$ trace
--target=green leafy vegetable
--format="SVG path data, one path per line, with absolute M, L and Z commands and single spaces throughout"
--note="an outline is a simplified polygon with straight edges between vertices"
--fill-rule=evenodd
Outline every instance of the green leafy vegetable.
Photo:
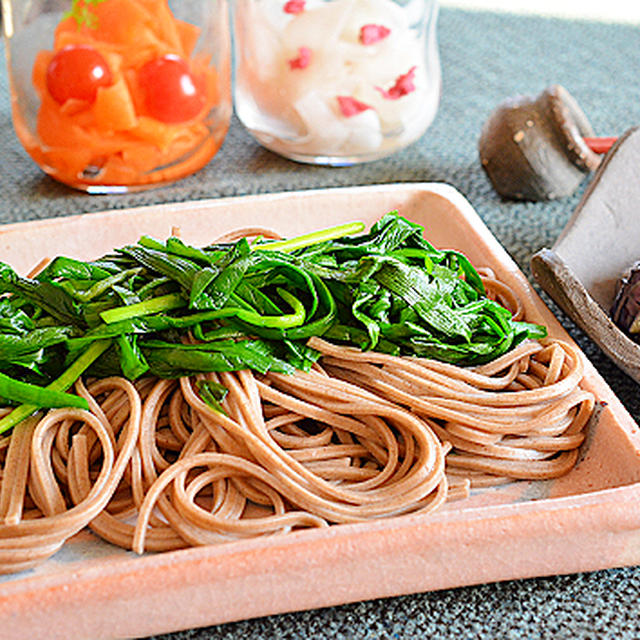
M 198 380 L 197 385 L 200 396 L 209 407 L 218 412 L 227 415 L 221 404 L 227 394 L 227 389 L 222 385 L 213 381 L 207 380 Z
M 95 360 L 111 345 L 108 341 L 93 343 L 85 352 L 81 354 L 63 374 L 44 388 L 45 391 L 61 392 L 69 389 L 91 364 Z M 46 405 L 32 400 L 20 405 L 7 415 L 0 420 L 0 433 L 7 431 L 39 409 Z
M 311 336 L 323 336 L 337 343 L 399 355 L 426 357 L 469 366 L 492 360 L 528 338 L 537 339 L 547 334 L 543 327 L 513 320 L 509 311 L 487 297 L 479 275 L 464 254 L 438 250 L 423 238 L 423 228 L 391 211 L 364 233 L 362 223 L 352 223 L 285 240 L 224 243 L 197 248 L 171 237 L 165 243 L 147 236 L 93 262 L 85 262 L 63 257 L 56 258 L 34 279 L 20 277 L 7 265 L 0 263 L 0 366 L 5 375 L 0 380 L 0 397 L 23 404 L 0 421 L 0 433 L 38 409 L 72 397 L 63 392 L 87 369 L 94 375 L 123 375 L 132 380 L 147 374 L 170 378 L 199 373 L 252 369 L 260 373 L 308 370 L 320 355 L 305 344 Z M 201 382 L 198 390 L 206 403 L 220 411 L 224 393 L 212 382 Z
M 88 409 L 88 404 L 85 399 L 62 392 L 56 390 L 48 389 L 14 379 L 0 372 L 0 398 L 16 403 L 29 403 L 40 408 L 72 407 Z
M 72 8 L 63 16 L 66 18 L 71 17 L 76 21 L 78 28 L 82 27 L 84 25 L 92 29 L 96 29 L 98 26 L 98 20 L 96 15 L 91 11 L 90 7 L 98 5 L 106 0 L 72 0 Z
M 182 297 L 178 294 L 169 294 L 161 296 L 121 307 L 113 308 L 100 313 L 100 316 L 105 323 L 111 324 L 131 318 L 154 314 L 184 307 L 186 303 Z

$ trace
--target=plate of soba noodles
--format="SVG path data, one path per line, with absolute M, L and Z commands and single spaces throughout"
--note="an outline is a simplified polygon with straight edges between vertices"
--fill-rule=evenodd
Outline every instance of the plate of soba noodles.
M 0 229 L 0 619 L 4 639 L 40 635 L 49 638 L 135 637 L 285 612 L 487 582 L 623 566 L 640 563 L 640 433 L 635 422 L 462 195 L 444 183 L 411 183 L 294 192 L 168 204 L 8 225 Z

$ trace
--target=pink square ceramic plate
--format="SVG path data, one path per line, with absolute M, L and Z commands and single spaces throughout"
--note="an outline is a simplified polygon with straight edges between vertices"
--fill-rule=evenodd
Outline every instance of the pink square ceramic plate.
M 588 364 L 585 384 L 604 406 L 594 422 L 576 468 L 557 481 L 522 482 L 480 491 L 431 515 L 410 515 L 366 523 L 345 525 L 140 557 L 102 542 L 89 533 L 80 533 L 47 563 L 34 570 L 0 579 L 0 626 L 2 638 L 130 638 L 284 612 L 485 582 L 599 569 L 640 563 L 640 434 L 638 427 L 593 367 Z M 0 228 L 0 256 L 24 273 L 44 255 L 65 254 L 88 259 L 138 238 L 143 233 L 165 238 L 178 225 L 185 241 L 199 245 L 225 231 L 257 222 L 289 236 L 356 219 L 370 224 L 392 208 L 426 227 L 429 240 L 440 248 L 452 247 L 464 251 L 477 266 L 491 266 L 524 300 L 529 319 L 546 324 L 552 336 L 569 338 L 465 199 L 450 186 L 435 184 L 400 184 L 278 194 L 165 205 L 11 225 Z

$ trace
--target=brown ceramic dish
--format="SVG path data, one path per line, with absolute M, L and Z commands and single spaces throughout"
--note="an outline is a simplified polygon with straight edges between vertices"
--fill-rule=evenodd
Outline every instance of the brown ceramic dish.
M 609 312 L 615 296 L 616 282 L 640 257 L 640 182 L 638 178 L 640 163 L 640 129 L 632 129 L 622 136 L 607 155 L 603 163 L 594 176 L 581 201 L 552 249 L 543 249 L 534 255 L 531 262 L 533 275 L 543 288 L 595 343 L 624 371 L 640 383 L 640 346 L 627 337 L 610 319 Z
M 483 126 L 478 144 L 481 164 L 496 191 L 506 199 L 539 201 L 565 197 L 573 193 L 588 174 L 599 166 L 601 158 L 588 147 L 583 137 L 594 136 L 593 128 L 577 102 L 565 88 L 559 85 L 552 85 L 535 97 L 519 96 L 508 98 L 496 107 Z
M 0 634 L 4 640 L 29 637 L 56 638 L 130 638 L 284 612 L 485 582 L 599 569 L 640 563 L 640 438 L 638 427 L 593 367 L 587 363 L 585 383 L 602 404 L 574 470 L 557 481 L 521 482 L 480 491 L 465 500 L 451 503 L 433 515 L 409 515 L 372 522 L 301 531 L 290 534 L 139 557 L 102 542 L 83 531 L 42 567 L 0 580 Z M 462 196 L 446 185 L 402 184 L 258 196 L 159 206 L 0 227 L 0 255 L 24 272 L 46 254 L 66 253 L 85 259 L 138 238 L 143 232 L 165 237 L 176 224 L 186 241 L 200 244 L 226 230 L 259 222 L 291 235 L 359 218 L 369 225 L 391 208 L 426 227 L 429 239 L 438 246 L 462 249 L 477 266 L 491 266 L 523 299 L 529 319 L 547 324 L 551 335 L 567 339 L 567 334 L 533 291 L 526 279 Z

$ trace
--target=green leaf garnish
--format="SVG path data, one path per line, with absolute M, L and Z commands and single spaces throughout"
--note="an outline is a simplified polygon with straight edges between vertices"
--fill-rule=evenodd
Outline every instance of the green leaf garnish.
M 143 375 L 173 378 L 200 373 L 250 369 L 259 373 L 309 370 L 320 354 L 306 345 L 310 337 L 321 336 L 339 344 L 397 355 L 432 358 L 460 365 L 474 365 L 491 361 L 527 339 L 540 339 L 546 335 L 545 327 L 513 320 L 510 311 L 487 297 L 480 277 L 467 258 L 459 252 L 438 250 L 423 238 L 424 229 L 393 211 L 381 218 L 364 234 L 362 223 L 349 223 L 284 240 L 224 243 L 198 248 L 171 237 L 165 243 L 146 236 L 90 263 L 59 256 L 36 279 L 21 277 L 9 266 L 0 262 L 0 392 L 0 398 L 24 403 L 0 420 L 0 434 L 40 408 L 68 401 L 66 390 L 87 368 L 92 375 L 122 375 L 133 381 Z M 213 384 L 203 384 L 200 390 L 204 401 L 220 411 L 221 391 Z M 73 4 L 79 12 L 103 0 Z
M 94 30 L 98 28 L 98 18 L 91 10 L 90 6 L 96 6 L 107 0 L 72 0 L 72 8 L 64 14 L 62 18 L 74 18 L 79 29 L 84 26 Z

